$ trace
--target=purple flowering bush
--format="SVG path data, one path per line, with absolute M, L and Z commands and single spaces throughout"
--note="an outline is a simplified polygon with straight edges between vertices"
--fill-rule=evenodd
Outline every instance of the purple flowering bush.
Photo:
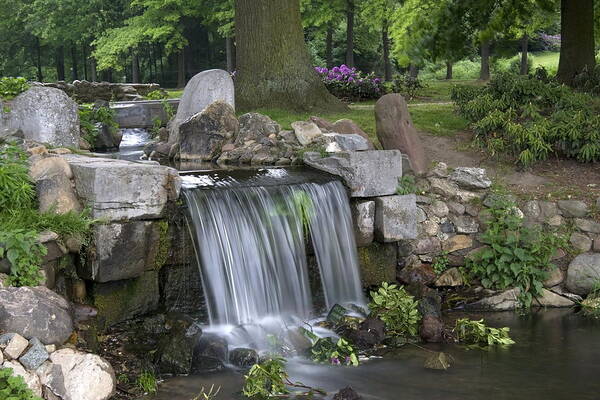
M 330 69 L 323 67 L 315 67 L 316 72 L 318 73 L 329 91 L 338 98 L 348 101 L 355 101 L 378 98 L 385 94 L 382 79 L 374 75 L 374 73 L 366 74 L 357 70 L 356 68 L 350 68 L 344 64 Z

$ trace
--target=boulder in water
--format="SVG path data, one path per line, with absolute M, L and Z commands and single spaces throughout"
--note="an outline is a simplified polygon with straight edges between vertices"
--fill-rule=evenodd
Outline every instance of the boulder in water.
M 246 348 L 236 348 L 229 353 L 229 362 L 235 366 L 243 369 L 248 368 L 259 362 L 259 358 L 258 354 L 255 350 Z
M 359 400 L 362 398 L 355 390 L 350 387 L 345 387 L 347 388 L 342 389 L 336 394 L 334 395 L 333 400 Z

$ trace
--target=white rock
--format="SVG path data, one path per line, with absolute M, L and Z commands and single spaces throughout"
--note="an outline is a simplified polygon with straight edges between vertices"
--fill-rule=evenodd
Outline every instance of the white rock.
M 13 360 L 14 361 L 7 361 L 2 364 L 2 368 L 9 368 L 13 370 L 13 375 L 22 377 L 30 390 L 37 396 L 42 396 L 42 388 L 40 380 L 36 374 L 27 372 L 22 365 L 18 362 Z
M 458 167 L 450 174 L 449 178 L 455 182 L 461 187 L 469 189 L 486 189 L 492 186 L 492 182 L 488 177 L 485 169 L 478 168 L 464 167 Z
M 301 145 L 305 146 L 311 143 L 315 139 L 322 135 L 322 131 L 320 129 L 316 124 L 312 122 L 302 121 L 298 121 L 291 124 L 297 139 Z
M 27 339 L 22 336 L 16 333 L 8 343 L 6 348 L 4 350 L 5 355 L 10 359 L 18 359 L 27 347 L 29 343 Z

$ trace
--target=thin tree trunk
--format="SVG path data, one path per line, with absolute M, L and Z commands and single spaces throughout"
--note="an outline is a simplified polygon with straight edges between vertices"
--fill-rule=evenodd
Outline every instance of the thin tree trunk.
M 37 79 L 39 82 L 43 82 L 43 76 L 41 60 L 41 46 L 39 38 L 36 38 L 36 57 L 37 75 Z
M 383 23 L 382 34 L 383 59 L 384 67 L 384 77 L 385 81 L 392 81 L 392 67 L 390 59 L 390 48 L 389 31 L 388 33 L 389 27 L 388 20 L 384 19 Z
M 529 38 L 527 34 L 524 34 L 522 38 L 521 39 L 521 56 L 520 71 L 520 75 L 526 75 L 529 73 L 528 56 L 528 46 Z
M 132 83 L 140 83 L 140 70 L 139 57 L 136 50 L 132 54 Z
M 161 47 L 159 45 L 159 56 L 161 75 L 161 85 L 164 85 L 165 80 L 165 76 L 163 58 L 163 52 Z
M 451 61 L 447 61 L 446 64 L 446 80 L 450 80 L 453 79 L 453 64 Z
M 88 57 L 87 52 L 87 48 L 86 44 L 82 44 L 82 51 L 83 71 L 83 75 L 85 80 L 87 81 L 88 79 L 88 74 L 87 61 Z
M 412 62 L 409 66 L 409 76 L 414 79 L 416 79 L 417 78 L 419 73 L 419 69 L 416 64 L 412 64 Z
M 151 49 L 151 54 L 154 71 L 152 82 L 157 82 L 158 80 L 158 73 L 157 54 L 156 47 L 154 44 Z
M 332 68 L 333 66 L 333 38 L 334 30 L 333 25 L 329 24 L 327 29 L 326 36 L 326 60 L 327 68 Z
M 96 82 L 97 80 L 97 73 L 96 62 L 95 58 L 92 58 L 91 61 L 91 74 L 90 78 L 92 82 Z
M 490 42 L 486 41 L 481 44 L 481 59 L 480 80 L 486 81 L 490 79 Z
M 227 37 L 226 40 L 226 51 L 227 67 L 227 71 L 231 73 L 235 71 L 235 45 L 234 38 L 232 37 Z
M 594 11 L 594 0 L 561 0 L 561 47 L 559 65 L 557 76 L 558 80 L 564 84 L 571 85 L 575 76 L 583 71 L 592 69 L 595 65 Z
M 177 61 L 177 87 L 180 88 L 184 88 L 186 83 L 186 78 L 185 69 L 186 71 L 185 62 L 186 62 L 184 49 L 181 49 L 178 54 Z
M 55 57 L 56 59 L 57 81 L 64 81 L 65 79 L 65 70 L 64 51 L 64 47 L 59 45 L 56 49 L 56 53 Z
M 72 44 L 71 47 L 71 53 L 72 79 L 73 81 L 77 80 L 79 75 L 78 72 L 77 57 L 76 48 L 74 44 Z
M 305 43 L 298 0 L 235 0 L 235 19 L 237 54 L 236 99 L 236 107 L 241 110 L 247 110 L 268 107 L 276 107 L 281 109 L 330 111 L 339 110 L 347 110 L 346 106 L 328 92 L 314 69 Z
M 354 27 L 355 11 L 355 7 L 354 0 L 347 0 L 347 26 L 346 49 L 346 65 L 351 68 L 355 67 L 354 54 Z

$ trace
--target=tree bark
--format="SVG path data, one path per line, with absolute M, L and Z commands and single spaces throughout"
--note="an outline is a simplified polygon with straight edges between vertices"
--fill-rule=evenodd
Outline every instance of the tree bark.
M 346 106 L 328 92 L 314 69 L 305 43 L 298 0 L 235 0 L 235 19 L 237 52 L 236 99 L 236 107 L 241 110 L 248 110 L 266 107 L 273 107 L 281 109 L 330 111 L 347 110 Z
M 181 49 L 178 54 L 177 61 L 177 88 L 184 88 L 186 83 L 185 69 L 185 50 Z
M 450 80 L 453 79 L 453 64 L 451 61 L 447 61 L 446 64 L 446 80 Z
M 74 44 L 72 44 L 70 53 L 71 52 L 72 80 L 73 81 L 77 80 L 79 75 L 78 72 L 78 67 L 76 49 Z
M 327 29 L 326 36 L 326 47 L 325 52 L 327 68 L 333 68 L 333 38 L 334 30 L 333 25 L 329 24 Z
M 138 54 L 134 51 L 132 54 L 132 83 L 140 83 L 140 70 L 139 59 Z
M 347 26 L 346 49 L 346 65 L 351 68 L 355 67 L 354 54 L 354 27 L 355 11 L 355 7 L 354 0 L 347 0 Z
M 90 79 L 92 82 L 96 82 L 97 80 L 97 74 L 96 61 L 93 57 L 91 60 L 91 74 Z
M 521 54 L 520 71 L 520 75 L 528 75 L 529 71 L 528 58 L 528 46 L 529 38 L 528 34 L 524 34 L 522 38 L 521 39 Z
M 419 73 L 419 69 L 416 64 L 412 64 L 412 62 L 409 66 L 409 76 L 414 79 L 416 79 L 417 78 Z
M 87 65 L 88 57 L 87 50 L 87 46 L 86 44 L 82 44 L 82 58 L 83 72 L 83 76 L 86 81 L 88 80 L 88 70 Z
M 64 47 L 59 45 L 56 49 L 56 55 L 55 53 L 56 63 L 57 77 L 57 81 L 64 81 L 65 79 L 65 70 L 64 51 Z
M 233 37 L 227 37 L 226 40 L 226 49 L 227 67 L 227 71 L 231 73 L 235 71 L 236 67 L 235 66 L 235 42 Z
M 481 59 L 480 80 L 486 81 L 490 79 L 490 41 L 486 41 L 481 44 Z
M 384 19 L 383 23 L 382 34 L 383 59 L 384 67 L 384 79 L 388 82 L 392 80 L 392 67 L 390 59 L 390 51 L 389 28 L 389 24 L 387 19 Z
M 36 38 L 36 59 L 37 75 L 37 79 L 39 82 L 43 82 L 43 76 L 41 60 L 41 46 L 39 38 Z
M 561 0 L 561 47 L 559 65 L 557 76 L 558 80 L 564 84 L 571 85 L 575 76 L 583 71 L 592 69 L 595 65 L 594 11 L 594 0 Z

